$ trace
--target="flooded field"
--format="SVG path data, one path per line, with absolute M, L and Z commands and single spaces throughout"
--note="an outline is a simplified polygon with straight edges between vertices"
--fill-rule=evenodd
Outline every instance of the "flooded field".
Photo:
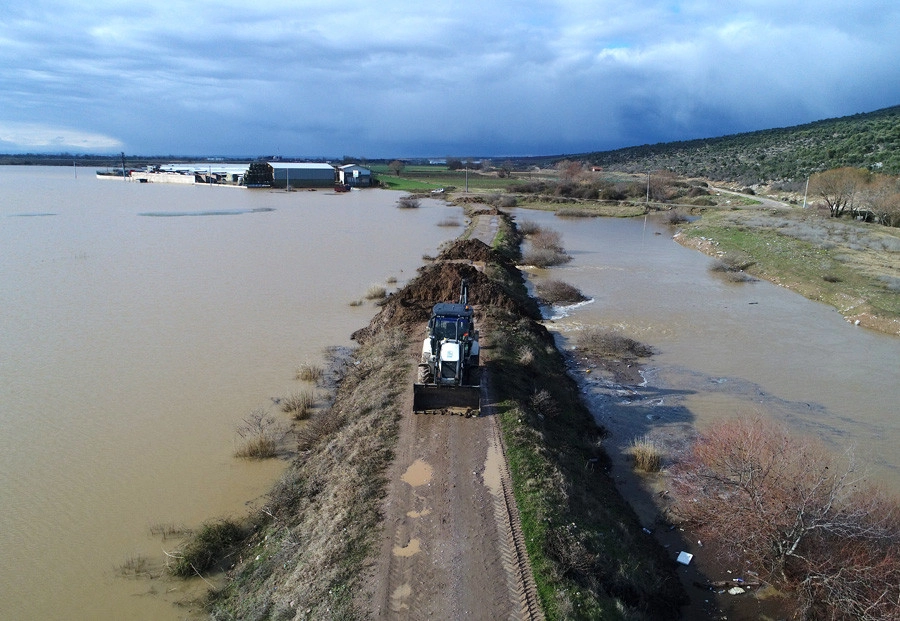
M 189 613 L 171 604 L 190 595 L 190 585 L 124 579 L 120 567 L 142 557 L 160 565 L 177 542 L 150 533 L 161 528 L 194 527 L 210 517 L 240 515 L 266 491 L 285 466 L 284 459 L 255 463 L 234 458 L 238 427 L 251 410 L 264 407 L 287 421 L 272 401 L 306 387 L 295 379 L 296 367 L 306 362 L 322 364 L 324 347 L 350 344 L 349 334 L 367 323 L 375 311 L 372 301 L 353 307 L 373 284 L 390 290 L 414 276 L 424 254 L 435 254 L 441 242 L 459 234 L 459 227 L 438 227 L 437 223 L 461 212 L 436 201 L 424 201 L 420 210 L 396 209 L 397 193 L 376 190 L 335 194 L 329 191 L 293 192 L 130 183 L 96 179 L 93 170 L 54 168 L 0 167 L 0 472 L 0 551 L 6 567 L 0 579 L 0 608 L 7 619 L 176 619 Z
M 650 219 L 561 219 L 543 212 L 518 211 L 518 217 L 560 231 L 565 249 L 575 258 L 570 264 L 550 270 L 530 270 L 533 279 L 552 278 L 573 284 L 594 301 L 575 308 L 553 310 L 557 317 L 549 324 L 569 347 L 577 331 L 587 326 L 598 326 L 621 333 L 652 346 L 656 352 L 645 372 L 645 385 L 635 390 L 588 381 L 588 394 L 599 421 L 612 430 L 611 444 L 620 448 L 647 432 L 675 450 L 687 432 L 724 417 L 767 415 L 827 441 L 837 452 L 851 448 L 875 478 L 900 494 L 900 419 L 896 416 L 900 395 L 900 339 L 850 325 L 834 310 L 766 282 L 734 284 L 707 270 L 713 259 L 678 245 L 671 238 L 674 230 Z

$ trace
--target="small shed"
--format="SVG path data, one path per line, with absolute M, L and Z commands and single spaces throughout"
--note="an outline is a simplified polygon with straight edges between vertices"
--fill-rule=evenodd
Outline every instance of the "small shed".
M 339 183 L 355 187 L 370 187 L 372 175 L 370 170 L 357 164 L 349 164 L 338 167 Z
M 321 163 L 268 162 L 273 171 L 273 187 L 285 188 L 289 186 L 293 188 L 328 187 L 333 187 L 336 180 L 335 168 L 331 164 Z

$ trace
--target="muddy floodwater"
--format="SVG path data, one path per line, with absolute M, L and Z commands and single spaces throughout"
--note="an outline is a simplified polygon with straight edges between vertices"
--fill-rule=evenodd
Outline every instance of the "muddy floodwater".
M 681 448 L 685 435 L 724 417 L 761 416 L 774 418 L 801 432 L 818 436 L 840 453 L 849 447 L 876 480 L 900 495 L 900 340 L 848 324 L 835 309 L 809 300 L 768 282 L 729 283 L 707 270 L 713 259 L 673 242 L 674 229 L 649 219 L 562 219 L 543 212 L 519 211 L 516 216 L 559 231 L 573 262 L 550 270 L 529 270 L 532 279 L 553 278 L 576 286 L 593 301 L 579 306 L 552 310 L 548 326 L 559 334 L 565 346 L 571 346 L 579 330 L 595 325 L 622 333 L 652 346 L 657 353 L 651 358 L 641 386 L 615 386 L 577 370 L 597 419 L 613 432 L 608 443 L 622 450 L 634 437 L 649 434 L 673 452 Z
M 336 194 L 330 191 L 294 192 L 131 183 L 97 179 L 91 169 L 0 166 L 0 530 L 0 616 L 6 619 L 177 619 L 189 613 L 172 605 L 204 584 L 125 579 L 120 567 L 145 557 L 154 573 L 178 541 L 150 533 L 161 528 L 192 527 L 211 517 L 242 515 L 274 482 L 288 458 L 257 463 L 234 459 L 238 425 L 253 409 L 264 408 L 288 422 L 271 400 L 308 387 L 295 380 L 296 367 L 305 362 L 322 363 L 324 347 L 348 345 L 351 332 L 365 325 L 377 310 L 371 301 L 352 307 L 375 284 L 392 291 L 414 276 L 424 254 L 435 255 L 441 242 L 459 234 L 461 228 L 436 225 L 461 210 L 428 200 L 417 210 L 396 209 L 399 193 L 374 190 Z

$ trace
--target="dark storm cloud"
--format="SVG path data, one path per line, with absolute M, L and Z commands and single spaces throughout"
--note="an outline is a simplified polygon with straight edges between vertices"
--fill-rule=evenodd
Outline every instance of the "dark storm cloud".
M 251 155 L 261 154 L 399 156 L 407 155 L 568 153 L 777 127 L 900 104 L 900 36 L 900 7 L 884 0 L 859 7 L 836 1 L 786 3 L 762 0 L 732 2 L 553 2 L 369 3 L 269 2 L 255 7 L 246 2 L 92 3 L 38 1 L 6 7 L 0 35 L 0 151 L 128 151 L 133 153 Z

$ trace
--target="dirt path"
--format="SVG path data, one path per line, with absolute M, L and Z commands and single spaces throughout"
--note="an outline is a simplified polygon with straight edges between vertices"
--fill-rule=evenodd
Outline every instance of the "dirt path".
M 388 471 L 387 495 L 383 505 L 384 527 L 380 552 L 370 572 L 364 595 L 370 619 L 542 619 L 522 537 L 505 456 L 490 397 L 489 376 L 482 376 L 482 415 L 475 418 L 448 415 L 412 413 L 414 368 L 406 379 L 407 390 L 394 460 Z M 489 244 L 497 233 L 497 216 L 481 215 L 476 218 L 471 236 Z M 417 361 L 422 342 L 411 344 L 409 356 Z
M 509 522 L 512 517 L 508 511 L 508 472 L 491 410 L 478 418 L 444 415 L 412 414 L 412 376 L 408 378 L 410 388 L 394 461 L 389 471 L 388 495 L 384 504 L 384 529 L 381 552 L 370 574 L 370 617 L 377 619 L 469 618 L 484 619 L 529 619 L 528 607 L 537 608 L 533 588 L 524 587 L 521 564 Z

